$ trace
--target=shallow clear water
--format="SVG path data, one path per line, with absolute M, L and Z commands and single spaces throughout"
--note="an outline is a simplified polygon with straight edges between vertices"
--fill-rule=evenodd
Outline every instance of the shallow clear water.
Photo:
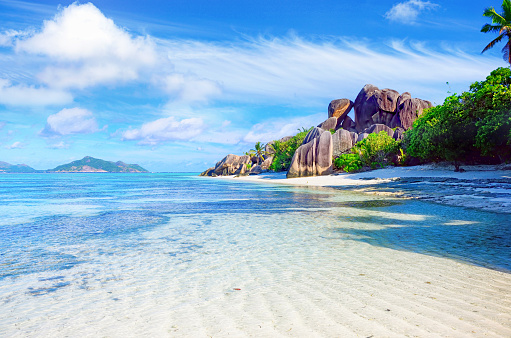
M 507 272 L 511 272 L 511 216 L 413 201 L 388 199 L 327 189 L 278 186 L 205 178 L 182 174 L 25 174 L 0 176 L 0 336 L 88 336 L 191 335 L 220 335 L 227 328 L 235 335 L 255 334 L 255 323 L 273 323 L 274 328 L 287 325 L 286 317 L 301 316 L 302 330 L 315 326 L 306 315 L 310 310 L 302 304 L 313 301 L 303 296 L 321 284 L 328 288 L 343 287 L 332 276 L 338 273 L 351 274 L 354 260 L 374 260 L 374 251 L 383 249 L 445 258 Z M 324 305 L 315 307 L 320 314 L 336 308 L 334 300 L 324 297 Z M 240 294 L 248 290 L 262 296 L 254 299 Z M 320 335 L 330 335 L 326 326 Z M 285 297 L 294 297 L 295 301 L 288 302 Z

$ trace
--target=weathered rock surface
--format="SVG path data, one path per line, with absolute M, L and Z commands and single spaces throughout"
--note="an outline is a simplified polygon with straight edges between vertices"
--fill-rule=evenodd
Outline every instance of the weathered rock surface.
M 302 143 L 302 145 L 309 143 L 311 141 L 316 138 L 320 137 L 323 132 L 324 134 L 325 130 L 324 129 L 317 127 L 313 127 L 315 128 L 311 129 L 304 139 Z
M 241 156 L 230 154 L 217 163 L 213 171 L 217 175 L 236 175 L 244 173 L 244 170 L 246 170 L 246 165 L 251 162 L 251 158 L 246 155 Z
M 353 147 L 353 141 L 352 136 L 350 132 L 344 129 L 338 129 L 332 136 L 333 158 L 337 157 L 343 153 L 347 152 L 347 151 Z
M 399 106 L 398 105 L 398 110 L 388 125 L 392 128 L 399 127 L 405 130 L 411 129 L 415 120 L 422 114 L 425 109 L 432 107 L 432 105 L 430 101 L 423 100 L 415 98 L 408 99 L 403 99 Z
M 381 133 L 379 132 L 384 131 L 391 137 L 395 136 L 394 135 L 394 130 L 393 130 L 389 127 L 383 124 L 375 124 L 371 126 L 363 131 L 363 133 L 371 134 L 372 133 Z
M 342 123 L 342 121 L 349 113 L 353 107 L 353 103 L 350 99 L 342 98 L 344 99 L 339 99 L 331 101 L 328 107 L 328 117 L 335 117 L 341 120 Z
M 287 174 L 287 178 L 302 177 L 321 175 L 327 175 L 333 173 L 332 162 L 332 154 L 333 150 L 332 143 L 332 136 L 330 132 L 323 132 L 320 137 L 314 138 L 309 142 L 300 146 L 296 151 L 291 162 L 290 168 Z
M 273 160 L 273 156 L 269 156 L 260 164 L 262 170 L 267 170 L 269 169 L 271 165 Z
M 399 128 L 399 127 L 394 131 L 393 138 L 396 140 L 401 140 L 403 139 L 405 130 L 403 128 Z
M 363 130 L 369 127 L 373 124 L 385 124 L 391 128 L 400 127 L 406 130 L 410 129 L 413 123 L 422 113 L 424 109 L 431 107 L 431 102 L 419 99 L 411 98 L 410 93 L 406 92 L 401 95 L 396 91 L 391 89 L 383 89 L 381 90 L 377 87 L 370 84 L 366 84 L 359 93 L 354 103 L 356 130 Z
M 262 165 L 256 165 L 252 167 L 248 173 L 250 175 L 258 175 L 262 173 L 263 171 L 262 167 L 260 166 Z
M 357 141 L 354 143 L 357 143 L 363 140 L 369 136 L 369 134 L 367 133 L 360 133 L 357 138 Z
M 317 127 L 322 129 L 325 130 L 337 129 L 338 122 L 338 118 L 336 117 L 331 117 L 329 118 L 317 126 Z

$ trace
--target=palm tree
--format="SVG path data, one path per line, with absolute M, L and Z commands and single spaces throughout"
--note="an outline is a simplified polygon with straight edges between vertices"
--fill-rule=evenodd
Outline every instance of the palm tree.
M 503 0 L 502 7 L 503 13 L 498 14 L 492 6 L 484 10 L 483 16 L 491 18 L 493 24 L 486 24 L 482 27 L 481 32 L 485 33 L 492 32 L 496 32 L 500 35 L 493 40 L 483 49 L 482 53 L 492 48 L 499 42 L 505 39 L 507 40 L 505 45 L 502 50 L 503 54 L 503 59 L 511 65 L 511 0 Z
M 265 145 L 260 142 L 256 142 L 254 151 L 257 157 L 257 165 L 259 165 L 259 158 L 261 158 L 264 160 L 265 160 L 264 156 L 268 154 L 267 153 L 265 150 Z

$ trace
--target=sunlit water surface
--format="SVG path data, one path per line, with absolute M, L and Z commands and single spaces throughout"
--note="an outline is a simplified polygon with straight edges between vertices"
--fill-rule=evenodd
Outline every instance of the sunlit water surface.
M 222 329 L 230 328 L 230 332 L 257 334 L 257 330 L 270 322 L 285 335 L 286 316 L 301 316 L 302 322 L 307 323 L 307 298 L 300 296 L 323 285 L 335 290 L 335 274 L 349 275 L 355 260 L 374 259 L 372 251 L 376 248 L 441 257 L 507 272 L 511 271 L 511 227 L 510 216 L 405 200 L 388 199 L 327 189 L 278 186 L 199 177 L 182 174 L 21 174 L 0 176 L 0 336 L 81 336 L 222 335 Z M 334 301 L 325 297 L 325 309 L 318 305 L 317 312 L 337 307 Z M 285 293 L 295 301 L 282 299 Z M 251 299 L 249 293 L 262 295 Z

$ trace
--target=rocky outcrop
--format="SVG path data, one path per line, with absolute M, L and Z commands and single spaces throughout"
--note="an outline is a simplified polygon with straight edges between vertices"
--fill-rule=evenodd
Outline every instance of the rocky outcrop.
M 392 128 L 399 127 L 406 130 L 411 128 L 413 123 L 417 117 L 421 115 L 424 109 L 432 106 L 430 102 L 424 100 L 411 98 L 410 93 L 406 92 L 400 95 L 397 91 L 390 89 L 383 89 L 381 90 L 377 87 L 370 84 L 366 84 L 359 93 L 354 103 L 355 117 L 356 126 L 357 130 L 363 130 L 374 124 L 383 124 Z
M 203 176 L 213 176 L 213 174 L 218 175 L 236 175 L 245 174 L 247 169 L 247 164 L 251 163 L 251 158 L 247 155 L 240 156 L 232 154 L 229 154 L 216 164 L 216 166 L 207 170 L 200 175 Z
M 327 175 L 333 173 L 332 162 L 332 153 L 333 151 L 332 136 L 331 132 L 323 132 L 319 137 L 315 137 L 309 142 L 300 146 L 296 151 L 291 162 L 291 164 L 287 174 L 287 178 L 303 177 L 321 175 Z
M 336 117 L 330 117 L 319 125 L 317 127 L 325 130 L 337 129 L 338 125 L 338 118 Z
M 354 102 L 348 99 L 340 99 L 331 101 L 328 107 L 328 118 L 317 126 L 310 130 L 293 156 L 287 177 L 300 177 L 331 174 L 332 170 L 332 158 L 348 152 L 358 142 L 363 140 L 373 133 L 379 133 L 383 131 L 396 140 L 401 140 L 406 130 L 411 129 L 415 120 L 423 113 L 424 109 L 431 107 L 431 102 L 414 98 L 407 92 L 400 94 L 396 91 L 388 88 L 382 89 L 367 83 L 358 94 Z M 267 143 L 265 149 L 267 158 L 261 158 L 244 156 L 228 155 L 213 168 L 206 170 L 202 175 L 211 176 L 220 175 L 257 174 L 269 170 L 275 152 L 272 146 L 275 141 Z M 284 143 L 293 137 L 289 136 L 278 140 Z M 348 114 L 354 109 L 354 120 Z M 247 171 L 247 164 L 251 164 L 251 169 Z
M 325 131 L 324 129 L 317 127 L 313 127 L 315 128 L 311 129 L 304 139 L 302 143 L 302 145 L 306 144 L 310 142 L 314 139 L 320 137 L 322 133 L 326 132 Z
M 344 129 L 338 129 L 332 136 L 332 140 L 333 156 L 334 158 L 350 150 L 353 146 L 353 140 L 352 136 L 350 132 Z

